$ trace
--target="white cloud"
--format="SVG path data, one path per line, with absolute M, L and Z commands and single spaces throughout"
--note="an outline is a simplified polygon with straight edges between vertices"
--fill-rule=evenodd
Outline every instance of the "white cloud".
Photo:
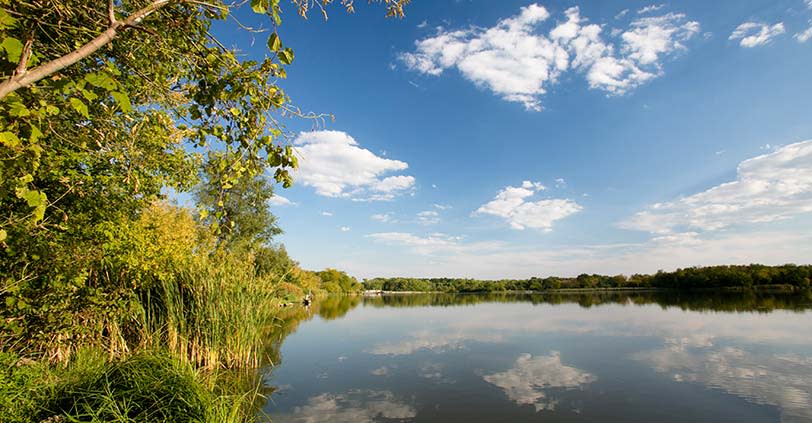
M 767 24 L 754 22 L 746 22 L 739 25 L 728 38 L 730 40 L 740 40 L 740 47 L 750 48 L 767 44 L 775 37 L 785 33 L 785 28 L 782 22 L 777 23 L 771 26 Z
M 268 203 L 269 203 L 274 206 L 294 206 L 298 204 L 294 202 L 293 202 L 285 197 L 275 194 L 269 200 L 268 198 Z
M 655 204 L 636 214 L 630 219 L 620 223 L 621 228 L 646 231 L 657 234 L 668 234 L 689 230 L 714 231 L 735 225 L 770 222 L 790 218 L 800 214 L 812 212 L 812 139 L 779 148 L 773 152 L 743 161 L 738 166 L 736 180 L 718 185 L 705 191 L 669 202 Z
M 415 51 L 402 54 L 400 59 L 412 70 L 428 75 L 438 76 L 448 69 L 455 68 L 467 79 L 508 101 L 522 103 L 527 110 L 541 111 L 541 97 L 568 69 L 583 72 L 591 88 L 601 89 L 611 94 L 622 94 L 663 73 L 660 59 L 674 52 L 685 49 L 684 42 L 699 32 L 699 23 L 687 20 L 683 14 L 671 13 L 662 16 L 638 18 L 632 22 L 616 45 L 603 40 L 600 25 L 586 23 L 586 19 L 581 17 L 579 7 L 566 9 L 566 21 L 558 23 L 546 36 L 537 28 L 551 16 L 545 8 L 536 4 L 521 8 L 517 16 L 500 20 L 494 27 L 450 30 L 440 28 L 436 35 L 417 41 Z
M 422 211 L 417 214 L 417 219 L 419 224 L 426 225 L 430 225 L 434 224 L 439 223 L 440 217 L 438 212 L 431 210 L 426 211 Z
M 566 182 L 564 178 L 559 178 L 555 179 L 555 187 L 557 188 L 561 188 L 566 187 Z
M 321 213 L 322 216 L 331 217 L 333 216 L 333 214 L 332 212 L 324 211 L 322 212 Z
M 408 168 L 408 164 L 401 161 L 382 158 L 363 148 L 349 135 L 340 131 L 301 132 L 294 142 L 297 153 L 301 156 L 296 177 L 302 184 L 316 189 L 317 194 L 330 197 L 350 198 L 356 200 L 390 200 L 412 188 L 415 181 L 412 176 L 400 175 L 383 177 L 386 173 L 402 171 Z
M 510 400 L 521 405 L 533 405 L 537 411 L 546 410 L 554 410 L 559 401 L 550 397 L 549 389 L 583 389 L 584 386 L 594 382 L 597 378 L 591 374 L 576 368 L 562 364 L 559 352 L 553 351 L 548 355 L 534 357 L 530 354 L 521 354 L 517 359 L 512 368 L 507 371 L 483 376 L 484 380 L 503 389 Z
M 624 9 L 618 13 L 614 16 L 614 19 L 620 19 L 627 15 L 630 11 L 629 9 Z
M 341 228 L 340 226 L 340 231 L 343 232 L 348 232 L 352 229 L 351 228 L 346 226 L 342 226 Z
M 377 254 L 364 261 L 347 262 L 342 265 L 350 272 L 365 277 L 391 276 L 424 277 L 465 277 L 485 279 L 526 278 L 533 276 L 575 276 L 582 273 L 619 274 L 646 273 L 695 266 L 760 263 L 771 265 L 790 263 L 806 263 L 812 255 L 812 232 L 791 230 L 767 230 L 733 233 L 729 231 L 713 232 L 699 236 L 686 231 L 657 235 L 653 239 L 638 243 L 589 245 L 565 245 L 554 248 L 541 248 L 533 246 L 510 245 L 500 241 L 467 241 L 461 238 L 440 234 L 421 236 L 408 233 L 394 232 L 366 235 L 376 242 L 400 248 L 393 260 L 382 264 Z M 812 216 L 800 225 L 812 225 Z
M 447 210 L 452 208 L 452 206 L 451 205 L 439 204 L 433 204 L 433 207 L 439 210 Z
M 505 246 L 502 242 L 493 241 L 471 242 L 464 242 L 463 238 L 459 236 L 454 236 L 442 233 L 432 233 L 425 236 L 420 236 L 409 233 L 401 232 L 382 232 L 365 235 L 371 239 L 378 243 L 395 246 L 405 247 L 414 253 L 423 256 L 431 256 L 436 259 L 444 257 L 459 255 L 464 256 L 468 254 L 477 254 L 488 251 L 497 251 Z
M 526 228 L 539 229 L 550 231 L 554 222 L 580 211 L 583 208 L 571 199 L 546 199 L 535 201 L 527 201 L 538 192 L 547 189 L 539 182 L 524 181 L 521 186 L 515 187 L 509 186 L 501 190 L 494 199 L 478 208 L 473 214 L 477 215 L 486 214 L 500 217 L 507 221 L 513 229 L 522 230 Z
M 325 393 L 309 398 L 305 406 L 296 406 L 290 416 L 281 416 L 280 420 L 301 423 L 372 423 L 382 418 L 402 420 L 414 418 L 418 412 L 415 408 L 397 399 L 393 393 L 388 391 L 353 390 L 347 393 L 339 394 Z
M 803 31 L 795 34 L 794 37 L 798 42 L 804 43 L 812 39 L 812 22 L 810 22 L 810 27 Z
M 643 14 L 652 12 L 657 11 L 663 8 L 666 5 L 662 4 L 657 5 L 651 4 L 653 5 L 646 6 L 638 10 L 637 9 L 637 14 Z
M 424 28 L 428 26 L 428 24 L 427 20 L 423 20 L 423 21 L 419 23 L 416 27 L 420 29 Z
M 370 216 L 371 219 L 382 223 L 394 222 L 392 219 L 392 215 L 391 211 L 386 213 L 378 214 L 374 214 Z
M 809 22 L 810 27 L 802 31 L 795 34 L 794 37 L 797 41 L 801 43 L 805 43 L 812 39 L 812 19 Z M 812 0 L 805 0 L 805 3 L 808 9 L 812 10 Z

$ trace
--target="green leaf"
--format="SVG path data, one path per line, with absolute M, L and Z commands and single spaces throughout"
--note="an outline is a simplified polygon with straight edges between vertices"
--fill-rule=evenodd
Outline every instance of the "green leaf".
M 122 92 L 115 91 L 110 93 L 111 95 L 119 106 L 124 112 L 130 112 L 132 108 L 130 100 L 127 94 Z
M 10 37 L 6 37 L 0 44 L 1 48 L 6 51 L 9 62 L 15 63 L 19 62 L 23 47 L 23 44 L 18 39 Z
M 29 141 L 32 143 L 36 143 L 39 138 L 43 135 L 40 129 L 36 126 L 32 124 L 30 127 L 30 132 Z
M 8 104 L 9 110 L 9 115 L 17 117 L 24 117 L 30 115 L 30 111 L 22 102 L 14 101 Z
M 272 8 L 271 6 L 272 12 L 272 17 L 277 27 L 281 25 L 281 9 L 279 5 L 280 0 L 271 0 Z
M 21 143 L 17 135 L 9 131 L 0 132 L 0 142 L 7 147 L 12 148 L 17 146 Z
M 293 50 L 289 48 L 288 48 L 283 49 L 285 50 L 279 51 L 277 55 L 280 61 L 281 62 L 286 65 L 290 65 L 294 59 L 294 55 Z
M 89 117 L 89 114 L 87 106 L 80 100 L 76 98 L 70 98 L 70 103 L 73 108 L 79 113 L 83 115 L 85 118 Z
M 270 36 L 268 40 L 268 48 L 273 52 L 278 52 L 282 47 L 281 41 L 277 33 L 273 32 Z
M 96 87 L 111 91 L 115 89 L 117 85 L 115 81 L 108 75 L 104 73 L 94 72 L 85 75 L 84 80 Z
M 4 242 L 7 238 L 7 231 L 2 229 L 0 229 L 0 243 Z
M 267 9 L 266 0 L 251 0 L 251 7 L 254 12 L 260 14 L 265 14 L 267 13 Z
M 0 8 L 0 30 L 9 28 L 15 25 L 16 19 L 7 13 L 4 9 Z
M 90 91 L 83 89 L 81 91 L 82 96 L 89 101 L 92 101 L 97 99 L 99 95 L 97 95 L 91 91 Z
M 32 221 L 35 223 L 43 220 L 45 211 L 47 206 L 47 195 L 41 191 L 35 190 L 30 190 L 24 187 L 16 188 L 16 196 L 21 199 L 25 200 L 28 206 L 33 208 L 33 217 Z

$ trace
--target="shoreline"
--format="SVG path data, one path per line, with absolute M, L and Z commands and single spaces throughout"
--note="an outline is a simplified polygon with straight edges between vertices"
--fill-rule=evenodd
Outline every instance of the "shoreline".
M 551 294 L 619 292 L 660 292 L 683 293 L 731 293 L 754 292 L 788 293 L 803 292 L 804 290 L 788 285 L 762 285 L 750 287 L 729 287 L 707 288 L 668 288 L 646 287 L 617 287 L 595 288 L 565 288 L 541 290 L 537 291 L 529 290 L 472 291 L 401 291 L 367 290 L 360 294 L 365 297 L 370 297 L 388 295 L 442 294 L 455 294 L 459 295 L 476 294 Z

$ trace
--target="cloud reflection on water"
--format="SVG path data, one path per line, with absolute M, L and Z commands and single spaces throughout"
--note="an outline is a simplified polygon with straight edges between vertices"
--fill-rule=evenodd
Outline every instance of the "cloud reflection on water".
M 279 420 L 298 423 L 371 423 L 380 418 L 402 420 L 413 419 L 418 411 L 412 406 L 397 399 L 391 391 L 352 390 L 342 394 L 325 393 L 309 398 L 306 404 L 294 408 L 291 416 L 279 416 Z
M 812 391 L 812 357 L 789 354 L 772 354 L 764 352 L 750 351 L 736 347 L 721 347 L 710 344 L 699 344 L 688 342 L 683 339 L 673 338 L 666 340 L 665 348 L 633 354 L 634 358 L 651 366 L 657 372 L 669 375 L 674 381 L 699 383 L 711 388 L 718 389 L 756 403 L 776 406 L 781 410 L 782 422 L 812 422 L 812 401 L 809 396 Z
M 580 389 L 598 379 L 594 375 L 576 368 L 562 364 L 559 352 L 554 351 L 547 355 L 534 357 L 530 354 L 521 354 L 514 363 L 513 367 L 503 372 L 483 376 L 484 380 L 503 389 L 510 400 L 520 405 L 533 405 L 537 411 L 546 410 L 555 410 L 560 400 L 550 397 L 550 391 L 554 389 Z

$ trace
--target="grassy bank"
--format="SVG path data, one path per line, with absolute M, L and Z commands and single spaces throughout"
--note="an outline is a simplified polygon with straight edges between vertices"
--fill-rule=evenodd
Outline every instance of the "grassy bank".
M 279 363 L 278 344 L 302 316 L 294 305 L 310 294 L 318 299 L 332 293 L 357 292 L 361 285 L 343 272 L 330 269 L 316 273 L 301 269 L 282 248 L 258 243 L 247 246 L 217 239 L 211 229 L 192 218 L 190 211 L 160 203 L 143 213 L 138 219 L 102 229 L 106 238 L 98 258 L 86 261 L 84 269 L 68 282 L 60 268 L 30 280 L 6 279 L 0 293 L 1 304 L 0 359 L 0 422 L 156 422 L 253 422 L 264 395 L 256 370 L 264 365 Z

